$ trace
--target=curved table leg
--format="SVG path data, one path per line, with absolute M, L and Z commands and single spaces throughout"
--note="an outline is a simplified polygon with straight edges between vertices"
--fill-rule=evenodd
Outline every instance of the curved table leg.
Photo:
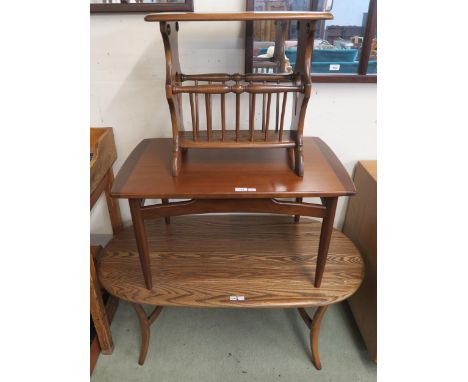
M 147 317 L 145 312 L 142 306 L 133 302 L 132 305 L 137 314 L 140 323 L 141 333 L 141 346 L 139 358 L 138 362 L 141 366 L 144 364 L 147 354 L 149 346 L 150 330 L 150 325 L 155 321 L 162 309 L 161 306 L 156 307 L 152 313 Z
M 317 370 L 321 370 L 322 366 L 321 365 L 318 348 L 318 341 L 320 330 L 321 322 L 324 315 L 328 307 L 329 306 L 320 306 L 315 312 L 312 321 L 310 335 L 310 341 L 312 357 L 312 361 Z
M 321 365 L 318 348 L 318 340 L 320 332 L 320 328 L 322 319 L 328 307 L 329 306 L 319 306 L 316 310 L 312 319 L 308 315 L 304 308 L 297 308 L 300 314 L 305 323 L 310 329 L 310 343 L 312 359 L 312 362 L 316 368 L 316 369 L 321 370 L 322 366 Z

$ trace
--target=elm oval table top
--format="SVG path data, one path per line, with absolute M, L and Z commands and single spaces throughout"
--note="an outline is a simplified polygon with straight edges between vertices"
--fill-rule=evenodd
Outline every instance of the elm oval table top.
M 145 287 L 132 227 L 127 227 L 108 244 L 98 265 L 98 273 L 101 284 L 110 293 L 119 298 L 136 303 L 166 306 L 263 308 L 286 308 L 328 305 L 346 299 L 358 289 L 364 276 L 364 269 L 362 257 L 354 245 L 344 234 L 335 230 L 332 236 L 327 263 L 321 287 L 316 289 L 313 284 L 321 223 L 313 219 L 301 218 L 301 223 L 295 224 L 292 216 L 252 215 L 207 215 L 174 217 L 167 226 L 162 219 L 146 221 L 154 286 L 150 291 Z M 245 301 L 231 301 L 229 296 L 244 296 Z
M 174 178 L 171 171 L 172 138 L 162 138 L 146 139 L 139 143 L 127 159 L 118 174 L 112 188 L 112 196 L 119 198 L 141 198 L 145 199 L 172 198 L 257 198 L 292 197 L 326 197 L 354 195 L 356 190 L 346 170 L 333 152 L 319 137 L 304 137 L 304 177 L 299 177 L 293 172 L 286 148 L 254 149 L 200 149 L 192 148 L 183 153 L 180 174 Z M 255 189 L 255 191 L 238 192 L 235 188 L 244 188 Z

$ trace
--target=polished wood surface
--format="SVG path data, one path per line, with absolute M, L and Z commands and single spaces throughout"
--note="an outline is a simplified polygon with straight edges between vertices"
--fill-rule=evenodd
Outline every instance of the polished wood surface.
M 336 196 L 353 195 L 355 191 L 354 185 L 343 166 L 333 152 L 321 139 L 307 136 L 304 140 L 304 177 L 298 177 L 291 169 L 290 159 L 286 150 L 277 149 L 265 150 L 242 149 L 232 150 L 213 149 L 207 150 L 190 149 L 182 156 L 181 165 L 183 170 L 178 177 L 172 177 L 171 166 L 172 139 L 167 138 L 144 139 L 133 151 L 127 159 L 117 175 L 112 190 L 112 196 L 119 198 L 145 198 L 149 199 L 172 198 L 250 198 Z M 235 188 L 254 188 L 255 191 L 236 192 Z
M 145 286 L 132 227 L 126 228 L 106 246 L 106 253 L 101 257 L 98 271 L 100 282 L 112 295 L 135 303 L 162 306 L 227 307 L 249 308 L 260 307 L 303 307 L 328 305 L 345 299 L 354 293 L 361 283 L 364 274 L 361 256 L 351 241 L 338 231 L 333 232 L 329 253 L 321 288 L 314 288 L 313 283 L 321 223 L 305 217 L 296 225 L 290 216 L 223 215 L 219 216 L 186 216 L 173 218 L 170 225 L 166 225 L 163 218 L 146 222 L 153 277 L 153 287 L 149 291 Z M 244 296 L 244 301 L 231 301 L 230 296 Z
M 291 147 L 295 147 L 295 131 L 286 131 L 280 135 L 280 133 L 275 131 L 269 131 L 265 129 L 264 131 L 254 130 L 256 131 L 238 130 L 230 130 L 226 131 L 220 130 L 213 130 L 209 140 L 206 131 L 201 131 L 196 135 L 196 139 L 193 139 L 193 133 L 189 132 L 179 132 L 179 146 L 183 148 L 233 148 L 237 149 L 244 148 L 276 148 L 281 147 L 286 148 Z
M 343 231 L 356 245 L 362 254 L 365 262 L 366 272 L 366 277 L 362 285 L 356 293 L 348 300 L 350 307 L 373 362 L 377 362 L 377 161 L 359 161 L 355 168 L 354 180 L 359 193 L 349 201 L 344 222 Z
M 333 15 L 328 12 L 257 12 L 247 11 L 245 12 L 221 13 L 158 13 L 150 14 L 145 16 L 145 21 L 150 22 L 166 22 L 189 21 L 244 21 L 267 20 L 333 20 Z
M 250 212 L 276 214 L 299 215 L 323 218 L 330 214 L 325 206 L 320 204 L 299 202 L 283 201 L 275 199 L 227 199 L 223 200 L 213 199 L 197 199 L 194 200 L 155 204 L 141 207 L 140 212 L 142 219 L 152 219 L 162 217 L 210 213 Z

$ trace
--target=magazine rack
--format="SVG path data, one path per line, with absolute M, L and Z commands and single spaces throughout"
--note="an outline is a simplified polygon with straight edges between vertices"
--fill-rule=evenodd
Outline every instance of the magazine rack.
M 299 176 L 303 176 L 304 171 L 303 146 L 303 136 L 304 120 L 311 91 L 310 65 L 312 56 L 315 25 L 317 21 L 333 19 L 329 12 L 242 12 L 240 13 L 201 13 L 151 14 L 144 17 L 147 22 L 159 22 L 164 45 L 166 62 L 166 94 L 171 115 L 173 139 L 172 160 L 172 175 L 177 176 L 180 170 L 181 151 L 190 148 L 221 148 L 232 149 L 247 148 L 258 149 L 287 148 L 294 165 L 294 171 Z M 258 20 L 275 20 L 280 23 L 298 21 L 298 49 L 295 67 L 292 74 L 230 74 L 224 73 L 186 74 L 181 71 L 178 52 L 178 40 L 179 22 L 186 21 L 255 21 Z M 226 119 L 226 97 L 228 93 L 235 93 L 235 120 L 232 126 L 228 126 Z M 186 131 L 183 122 L 183 94 L 188 95 L 192 125 L 190 131 Z M 248 126 L 241 126 L 241 98 L 242 94 L 248 94 Z M 289 130 L 284 128 L 287 100 L 290 92 L 293 100 L 291 125 Z M 201 126 L 202 101 L 198 98 L 203 98 L 206 117 L 206 126 Z M 219 109 L 220 126 L 214 126 L 212 116 Z M 256 109 L 261 111 L 261 123 L 255 123 Z

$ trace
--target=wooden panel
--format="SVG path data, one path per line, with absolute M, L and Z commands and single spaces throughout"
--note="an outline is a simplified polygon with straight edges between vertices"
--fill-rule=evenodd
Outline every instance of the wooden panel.
M 305 137 L 304 142 L 304 177 L 299 177 L 292 170 L 287 150 L 281 149 L 260 150 L 244 149 L 230 150 L 216 149 L 204 150 L 192 149 L 182 156 L 180 175 L 176 178 L 172 176 L 171 163 L 172 139 L 161 138 L 144 140 L 134 150 L 127 159 L 117 176 L 112 189 L 112 196 L 123 198 L 253 198 L 286 197 L 329 196 L 351 195 L 356 192 L 353 183 L 339 160 L 323 141 L 315 137 Z M 235 192 L 236 187 L 256 188 L 256 192 Z M 191 133 L 187 136 L 191 139 Z
M 360 161 L 356 166 L 354 178 L 358 193 L 349 202 L 344 223 L 343 232 L 352 239 L 361 252 L 365 260 L 366 276 L 361 288 L 349 301 L 350 307 L 372 358 L 376 363 L 377 357 L 377 161 Z
M 299 224 L 295 224 L 290 216 L 186 216 L 173 218 L 168 226 L 160 219 L 146 222 L 149 242 L 154 287 L 150 290 L 145 288 L 132 228 L 127 228 L 113 239 L 106 248 L 106 253 L 101 259 L 99 269 L 100 282 L 112 294 L 120 298 L 134 302 L 165 306 L 222 307 L 301 307 L 325 305 L 347 299 L 359 286 L 363 277 L 363 264 L 360 254 L 350 240 L 338 231 L 334 231 L 321 288 L 314 288 L 313 283 L 317 250 L 321 226 L 320 222 L 304 217 Z M 229 301 L 232 295 L 245 295 L 245 301 Z
M 112 128 L 108 127 L 106 128 L 90 128 L 90 193 L 93 193 L 112 165 L 117 157 Z
M 92 375 L 93 372 L 101 351 L 97 335 L 96 335 L 91 343 L 90 352 L 90 374 Z M 119 299 L 118 299 L 113 296 L 108 296 L 107 302 L 105 306 L 107 316 L 110 324 L 111 324 L 118 307 L 119 303 Z
M 328 12 L 247 12 L 229 13 L 192 13 L 164 14 L 160 13 L 156 14 L 150 14 L 145 17 L 145 21 L 152 22 L 160 21 L 164 22 L 173 21 L 243 21 L 266 20 L 333 20 L 333 15 Z
M 110 327 L 107 315 L 102 298 L 99 284 L 96 273 L 93 256 L 91 253 L 90 258 L 90 308 L 93 321 L 99 341 L 101 349 L 104 354 L 112 354 L 114 346 L 110 330 Z

